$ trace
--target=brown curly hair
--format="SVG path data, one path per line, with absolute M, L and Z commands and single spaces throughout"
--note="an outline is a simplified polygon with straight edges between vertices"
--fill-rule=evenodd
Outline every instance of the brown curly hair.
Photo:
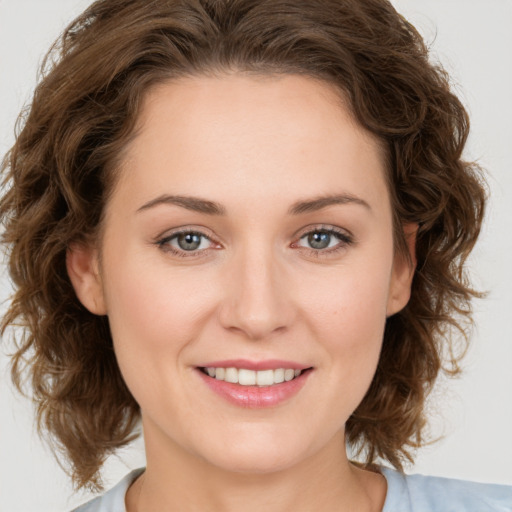
M 116 179 L 116 164 L 132 135 L 143 98 L 150 87 L 169 78 L 236 71 L 270 74 L 300 74 L 333 83 L 344 93 L 358 122 L 380 140 L 386 149 L 389 187 L 393 203 L 396 249 L 406 251 L 402 223 L 418 223 L 416 250 L 417 264 L 410 301 L 405 309 L 387 320 L 381 357 L 370 389 L 346 425 L 347 442 L 360 450 L 368 464 L 380 458 L 398 468 L 424 440 L 424 402 L 441 368 L 455 373 L 466 343 L 465 331 L 471 320 L 470 300 L 479 294 L 469 286 L 464 264 L 479 234 L 486 197 L 479 166 L 461 160 L 469 128 L 467 112 L 451 90 L 446 72 L 428 61 L 428 50 L 417 30 L 396 12 L 387 0 L 98 0 L 68 27 L 48 54 L 30 108 L 26 111 L 15 144 L 2 162 L 5 192 L 0 204 L 0 217 L 4 227 L 3 241 L 9 252 L 9 271 L 16 290 L 2 324 L 2 334 L 9 325 L 22 328 L 13 330 L 16 346 L 11 375 L 20 390 L 27 376 L 37 408 L 39 431 L 46 432 L 68 462 L 75 485 L 101 488 L 99 470 L 108 455 L 134 438 L 140 410 L 123 381 L 115 357 L 107 318 L 91 314 L 79 303 L 66 272 L 65 255 L 71 243 L 95 239 L 102 222 L 102 213 Z M 452 327 L 462 331 L 462 345 L 449 335 Z

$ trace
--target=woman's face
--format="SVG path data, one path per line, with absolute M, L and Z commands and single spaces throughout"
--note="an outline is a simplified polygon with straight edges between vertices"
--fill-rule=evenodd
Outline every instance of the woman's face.
M 235 74 L 227 76 L 186 78 L 154 88 L 147 96 L 140 119 L 138 134 L 128 147 L 120 169 L 121 177 L 107 206 L 98 275 L 96 254 L 90 251 L 90 269 L 74 284 L 81 299 L 93 312 L 108 314 L 117 357 L 124 379 L 141 408 L 149 458 L 174 450 L 222 468 L 239 471 L 266 472 L 290 467 L 306 458 L 334 451 L 327 449 L 343 441 L 344 424 L 365 395 L 376 369 L 386 317 L 401 309 L 409 298 L 410 270 L 404 259 L 394 256 L 391 211 L 382 152 L 376 141 L 353 120 L 332 87 L 308 78 L 292 76 L 254 78 Z M 67 258 L 72 280 L 75 267 L 85 268 L 78 250 Z

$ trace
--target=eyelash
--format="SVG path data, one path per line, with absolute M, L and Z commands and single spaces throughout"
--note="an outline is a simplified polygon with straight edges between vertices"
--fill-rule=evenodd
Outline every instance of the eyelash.
M 309 256 L 318 257 L 327 257 L 335 254 L 353 244 L 354 240 L 352 236 L 346 232 L 332 227 L 319 226 L 310 228 L 299 236 L 297 242 L 292 242 L 291 247 L 295 248 L 299 248 L 307 252 Z M 170 242 L 181 235 L 196 235 L 207 240 L 213 245 L 215 244 L 211 237 L 199 231 L 191 229 L 177 231 L 170 234 L 155 241 L 156 245 L 163 251 L 178 257 L 199 257 L 206 256 L 210 251 L 215 249 L 211 246 L 205 249 L 188 251 L 181 249 L 177 249 L 170 245 Z M 299 242 L 306 237 L 315 233 L 321 233 L 336 237 L 339 241 L 334 247 L 321 249 L 310 248 L 299 245 Z

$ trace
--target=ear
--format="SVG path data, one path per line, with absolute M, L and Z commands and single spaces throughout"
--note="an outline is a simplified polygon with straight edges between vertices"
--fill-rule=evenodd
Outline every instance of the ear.
M 414 223 L 409 223 L 402 226 L 405 238 L 408 254 L 402 254 L 400 251 L 396 251 L 393 266 L 387 308 L 387 316 L 389 317 L 403 309 L 407 304 L 410 298 L 412 282 L 417 263 L 415 245 L 416 247 L 416 239 L 418 228 L 418 224 Z
M 71 245 L 66 252 L 66 264 L 68 275 L 74 288 L 76 294 L 81 303 L 85 307 L 92 313 L 98 315 L 106 315 L 106 308 L 101 277 L 99 270 L 99 262 L 97 250 L 89 245 L 76 243 Z

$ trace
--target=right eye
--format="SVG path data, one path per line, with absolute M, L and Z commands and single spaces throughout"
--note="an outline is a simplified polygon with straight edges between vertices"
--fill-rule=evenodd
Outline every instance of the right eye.
M 212 241 L 205 235 L 199 232 L 189 231 L 181 232 L 175 233 L 160 240 L 156 243 L 165 251 L 168 251 L 181 256 L 187 256 L 189 252 L 189 255 L 193 255 L 199 252 L 208 250 L 212 245 Z

